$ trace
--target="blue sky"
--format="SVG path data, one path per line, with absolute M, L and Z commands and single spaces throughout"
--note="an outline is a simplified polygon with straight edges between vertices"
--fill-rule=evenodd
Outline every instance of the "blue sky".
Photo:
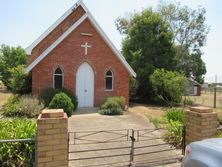
M 13 46 L 21 45 L 24 49 L 35 40 L 39 36 L 68 9 L 78 0 L 0 0 L 0 44 L 4 43 Z M 218 75 L 218 81 L 222 81 L 222 69 L 221 65 L 222 59 L 222 55 L 220 49 L 222 42 L 222 0 L 180 0 L 181 4 L 186 5 L 192 8 L 195 8 L 200 5 L 206 8 L 207 12 L 207 23 L 212 28 L 208 36 L 207 45 L 203 49 L 204 54 L 203 58 L 206 63 L 207 68 L 206 81 L 213 81 L 216 74 Z M 140 11 L 148 6 L 156 7 L 158 0 L 89 0 L 84 0 L 84 2 L 100 25 L 116 46 L 120 50 L 122 37 L 116 29 L 114 22 L 117 17 L 124 16 L 125 13 L 135 11 Z

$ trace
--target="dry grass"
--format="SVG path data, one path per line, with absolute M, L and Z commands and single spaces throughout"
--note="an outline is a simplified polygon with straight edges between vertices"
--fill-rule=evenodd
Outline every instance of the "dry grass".
M 194 103 L 195 104 L 202 105 L 206 106 L 213 107 L 214 103 L 214 94 L 211 92 L 202 92 L 201 96 L 189 96 L 188 98 L 192 100 Z M 222 93 L 218 92 L 217 95 L 216 101 L 216 105 L 218 109 L 222 109 Z
M 0 105 L 3 105 L 12 94 L 6 90 L 2 88 L 0 88 Z
M 190 96 L 189 98 L 193 101 L 195 105 L 202 105 L 206 106 L 213 107 L 214 103 L 214 93 L 212 92 L 202 92 L 201 96 Z M 218 114 L 218 120 L 221 125 L 222 123 L 222 95 L 221 91 L 219 92 L 217 92 L 216 104 L 216 108 L 213 110 L 216 111 Z
M 148 105 L 142 104 L 131 104 L 130 108 L 129 106 L 129 111 L 140 115 L 146 118 L 156 126 L 154 127 L 162 127 L 162 126 L 164 123 L 164 117 L 165 111 L 169 108 L 165 107 L 160 107 Z
M 164 113 L 164 111 L 168 108 L 163 107 L 159 107 L 146 105 L 142 104 L 132 104 L 129 109 L 130 112 L 139 113 L 144 115 L 149 118 L 151 116 L 159 117 L 163 117 Z

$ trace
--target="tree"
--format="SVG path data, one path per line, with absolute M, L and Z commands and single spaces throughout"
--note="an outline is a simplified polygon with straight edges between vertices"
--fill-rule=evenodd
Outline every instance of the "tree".
M 191 77 L 198 82 L 202 83 L 204 79 L 203 80 L 203 76 L 206 72 L 205 64 L 201 58 L 202 53 L 201 52 L 201 48 L 206 44 L 207 35 L 209 32 L 209 26 L 205 24 L 206 19 L 205 14 L 206 16 L 206 10 L 200 6 L 196 9 L 191 9 L 186 6 L 181 6 L 180 3 L 176 3 L 161 1 L 158 6 L 157 10 L 168 23 L 170 28 L 173 33 L 173 42 L 176 48 L 177 66 L 177 70 L 184 73 L 187 77 Z M 200 65 L 199 67 L 196 65 Z
M 207 35 L 209 32 L 209 27 L 206 23 L 206 10 L 200 6 L 196 9 L 192 9 L 185 6 L 181 6 L 180 3 L 175 3 L 171 2 L 161 1 L 155 11 L 159 13 L 163 18 L 164 22 L 165 20 L 168 25 L 172 33 L 172 41 L 174 45 L 176 56 L 175 60 L 176 62 L 176 70 L 186 75 L 186 77 L 191 78 L 201 83 L 205 80 L 203 76 L 206 72 L 206 68 L 204 63 L 201 57 L 202 54 L 201 49 L 206 43 Z M 116 21 L 117 28 L 121 34 L 128 35 L 129 31 L 134 24 L 133 19 L 134 14 L 128 14 L 123 18 L 119 17 Z M 201 63 L 200 69 L 196 64 L 198 64 Z M 194 56 L 198 54 L 200 56 Z
M 7 88 L 7 89 L 12 90 L 11 86 L 10 85 L 11 73 L 11 69 L 16 67 L 19 65 L 25 65 L 27 60 L 27 56 L 24 50 L 20 46 L 16 47 L 10 47 L 5 45 L 1 45 L 0 50 L 0 73 L 1 79 L 3 83 Z
M 31 91 L 31 78 L 30 74 L 25 73 L 25 66 L 23 65 L 19 65 L 15 67 L 14 67 L 9 70 L 11 77 L 9 80 L 9 85 L 11 89 L 11 90 L 13 93 L 22 94 L 30 93 Z
M 168 71 L 163 69 L 158 69 L 154 71 L 155 72 L 151 75 L 150 79 L 154 90 L 157 97 L 165 102 L 172 107 L 173 106 L 181 101 L 182 97 L 182 94 L 183 96 L 185 92 L 187 87 L 187 80 L 185 76 L 184 75 L 177 72 Z
M 118 18 L 116 24 L 120 26 L 118 26 L 121 33 L 125 33 L 127 37 L 123 40 L 122 47 L 122 52 L 126 59 L 133 68 L 137 74 L 137 78 L 138 84 L 137 94 L 141 100 L 146 100 L 151 99 L 153 94 L 152 87 L 149 78 L 150 76 L 156 68 L 163 68 L 171 70 L 175 67 L 174 60 L 175 56 L 173 47 L 172 38 L 172 33 L 169 29 L 168 25 L 163 19 L 161 15 L 157 13 L 152 11 L 152 9 L 147 9 L 139 13 L 135 13 L 127 22 L 125 18 Z M 128 24 L 122 24 L 123 22 Z

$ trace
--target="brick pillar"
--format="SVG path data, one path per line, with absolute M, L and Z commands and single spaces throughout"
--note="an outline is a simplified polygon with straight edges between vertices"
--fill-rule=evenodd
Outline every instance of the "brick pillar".
M 203 140 L 201 139 L 211 138 L 215 136 L 217 132 L 217 113 L 212 111 L 214 110 L 211 108 L 200 106 L 196 107 L 191 107 L 190 111 L 187 111 L 187 115 L 186 134 L 186 144 L 188 144 L 194 141 Z
M 56 166 L 63 167 L 68 167 L 68 121 L 66 113 L 63 112 L 63 109 L 46 109 L 42 111 L 42 112 L 39 116 L 37 122 L 37 163 L 38 167 L 52 167 Z

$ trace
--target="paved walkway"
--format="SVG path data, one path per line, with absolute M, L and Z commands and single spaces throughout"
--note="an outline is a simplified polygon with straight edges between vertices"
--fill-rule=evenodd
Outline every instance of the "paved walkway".
M 140 130 L 140 141 L 135 143 L 135 147 L 142 147 L 139 149 L 135 149 L 135 154 L 141 154 L 149 152 L 156 152 L 152 154 L 146 154 L 135 157 L 136 166 L 144 167 L 147 166 L 154 166 L 152 165 L 147 165 L 147 161 L 151 162 L 152 161 L 162 162 L 162 160 L 167 159 L 163 157 L 171 158 L 176 156 L 174 155 L 179 153 L 176 151 L 172 151 L 158 152 L 160 150 L 166 149 L 170 149 L 170 146 L 168 145 L 145 147 L 146 146 L 163 143 L 162 139 L 150 140 L 145 140 L 151 137 L 155 137 L 156 138 L 162 136 L 160 131 L 149 132 L 141 129 L 154 129 L 154 126 L 151 124 L 144 118 L 138 115 L 136 115 L 130 112 L 126 112 L 124 115 L 118 116 L 105 116 L 98 114 L 96 110 L 84 110 L 76 112 L 69 120 L 69 132 L 77 132 L 75 133 L 70 133 L 70 151 L 79 151 L 81 152 L 71 153 L 69 156 L 70 159 L 78 159 L 80 160 L 70 161 L 70 166 L 97 166 L 101 164 L 100 166 L 127 166 L 131 157 L 128 155 L 130 152 L 131 142 L 128 138 L 127 142 L 127 133 L 132 133 L 128 129 Z M 179 166 L 179 162 L 174 164 L 166 165 L 159 165 L 164 167 L 170 166 L 174 167 Z M 112 155 L 116 155 L 118 154 L 123 154 L 123 156 L 119 156 L 99 158 L 100 157 Z M 117 149 L 105 150 L 108 148 L 119 148 L 124 147 L 123 149 Z M 92 159 L 84 159 L 88 157 L 96 157 Z M 135 137 L 137 138 L 137 133 L 139 132 L 135 131 Z M 104 142 L 105 141 L 112 141 L 105 143 L 97 143 L 100 142 Z M 85 151 L 83 150 L 99 150 L 97 151 Z M 74 142 L 74 135 L 76 139 Z M 111 131 L 113 130 L 119 130 L 117 131 Z M 126 163 L 122 162 L 126 160 Z

